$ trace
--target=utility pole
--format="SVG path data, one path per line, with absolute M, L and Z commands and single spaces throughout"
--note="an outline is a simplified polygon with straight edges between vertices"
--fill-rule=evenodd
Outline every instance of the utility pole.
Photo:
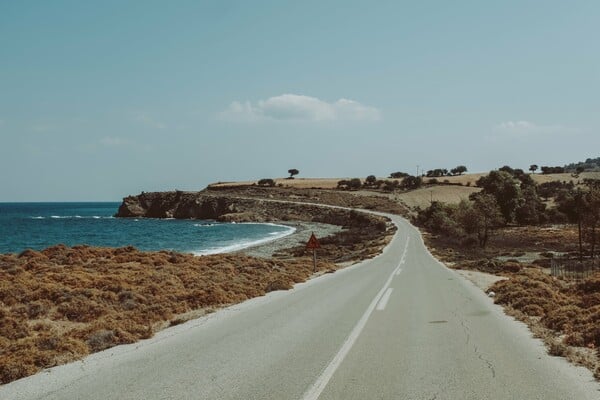
M 582 219 L 581 214 L 582 212 L 581 207 L 581 203 L 583 195 L 581 191 L 581 189 L 580 188 L 576 194 L 576 205 L 578 220 L 578 228 L 579 250 L 579 260 L 581 264 L 583 261 L 582 237 Z

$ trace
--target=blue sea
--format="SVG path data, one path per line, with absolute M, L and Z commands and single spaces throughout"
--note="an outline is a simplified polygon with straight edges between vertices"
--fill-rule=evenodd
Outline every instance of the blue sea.
M 71 246 L 81 244 L 106 247 L 121 247 L 131 245 L 141 250 L 172 250 L 200 255 L 221 253 L 233 251 L 270 241 L 293 233 L 294 228 L 277 224 L 239 223 L 221 223 L 203 220 L 147 219 L 113 218 L 121 203 L 0 203 L 0 253 L 17 253 L 27 249 L 40 250 L 60 243 Z

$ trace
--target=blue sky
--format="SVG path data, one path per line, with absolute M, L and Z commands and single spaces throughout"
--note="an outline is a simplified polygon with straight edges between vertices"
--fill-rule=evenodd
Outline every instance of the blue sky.
M 301 177 L 388 175 L 392 171 L 414 172 L 418 164 L 428 170 L 466 164 L 470 171 L 486 171 L 506 164 L 527 169 L 530 164 L 559 165 L 600 155 L 600 33 L 598 1 L 431 1 L 415 2 L 393 1 L 363 2 L 347 1 L 204 1 L 0 2 L 0 201 L 116 200 L 143 190 L 201 189 L 211 182 L 285 176 L 288 168 L 299 168 Z

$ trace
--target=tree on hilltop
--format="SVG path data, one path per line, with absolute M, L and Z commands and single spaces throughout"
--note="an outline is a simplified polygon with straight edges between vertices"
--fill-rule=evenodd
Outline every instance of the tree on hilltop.
M 463 165 L 460 165 L 452 169 L 451 170 L 450 172 L 454 175 L 461 175 L 466 172 L 467 172 L 467 167 Z
M 337 186 L 340 189 L 356 190 L 361 188 L 362 186 L 362 181 L 358 178 L 353 178 L 349 180 L 342 180 L 338 181 Z
M 536 173 L 534 172 L 539 169 L 538 165 L 534 164 L 532 164 L 533 165 L 530 165 L 529 169 L 532 173 Z
M 422 177 L 408 176 L 403 179 L 401 186 L 405 189 L 416 189 L 421 187 L 423 182 Z
M 299 170 L 297 169 L 289 169 L 288 172 L 290 175 L 291 176 L 287 179 L 293 179 L 294 175 L 295 175 L 299 174 Z
M 398 179 L 403 178 L 409 176 L 409 174 L 404 172 L 393 172 L 390 174 L 390 178 Z
M 365 181 L 365 185 L 367 186 L 371 186 L 375 184 L 377 180 L 376 176 L 372 175 L 370 175 L 366 177 Z

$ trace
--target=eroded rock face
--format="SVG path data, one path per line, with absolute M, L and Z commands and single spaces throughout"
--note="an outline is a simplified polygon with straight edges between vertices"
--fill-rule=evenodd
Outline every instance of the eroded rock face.
M 236 208 L 234 200 L 224 197 L 207 195 L 197 192 L 186 192 L 176 191 L 174 192 L 159 192 L 145 193 L 135 196 L 129 196 L 124 198 L 116 216 L 121 217 L 175 218 L 184 219 L 194 218 L 197 219 L 218 219 L 221 215 L 239 212 Z

